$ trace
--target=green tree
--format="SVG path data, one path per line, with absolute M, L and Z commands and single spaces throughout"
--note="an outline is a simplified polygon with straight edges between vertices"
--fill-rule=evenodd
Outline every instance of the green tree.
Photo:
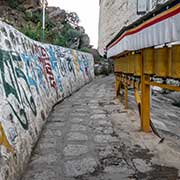
M 15 9 L 18 7 L 18 3 L 17 0 L 7 0 L 8 5 L 12 8 Z
M 66 17 L 66 21 L 76 26 L 77 26 L 80 21 L 79 17 L 76 12 L 69 12 L 71 13 L 67 13 Z
M 21 30 L 25 35 L 35 40 L 40 41 L 41 39 L 42 30 L 41 27 L 41 23 L 39 22 L 36 27 L 33 27 L 29 24 L 22 29 Z

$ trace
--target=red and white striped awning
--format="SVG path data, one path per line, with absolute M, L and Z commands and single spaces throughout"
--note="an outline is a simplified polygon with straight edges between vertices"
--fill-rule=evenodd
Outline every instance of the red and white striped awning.
M 123 32 L 123 33 L 107 46 L 107 57 L 109 58 L 117 55 L 125 51 L 133 51 L 149 47 L 157 46 L 160 45 L 173 42 L 180 41 L 180 2 L 178 1 L 174 6 L 149 19 L 147 21 L 143 22 L 134 28 L 131 28 Z

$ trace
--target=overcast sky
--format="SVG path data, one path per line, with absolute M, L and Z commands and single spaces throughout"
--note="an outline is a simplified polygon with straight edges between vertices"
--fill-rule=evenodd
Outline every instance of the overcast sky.
M 98 30 L 99 12 L 99 0 L 89 0 L 91 1 L 85 0 L 48 0 L 49 7 L 50 6 L 58 6 L 63 9 L 67 10 L 69 12 L 76 12 L 78 15 L 80 19 L 80 25 L 82 25 L 85 29 L 86 33 L 90 36 L 91 44 L 92 45 L 96 48 L 97 48 L 98 34 Z

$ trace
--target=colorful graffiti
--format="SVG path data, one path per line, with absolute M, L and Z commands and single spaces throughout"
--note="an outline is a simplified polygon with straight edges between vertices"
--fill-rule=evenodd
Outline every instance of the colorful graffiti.
M 0 21 L 0 145 L 4 145 L 8 151 L 4 153 L 4 148 L 0 148 L 0 154 L 2 150 L 4 154 L 15 151 L 19 161 L 15 163 L 7 163 L 7 167 L 9 167 L 9 176 L 11 173 L 10 169 L 14 169 L 13 172 L 18 172 L 23 169 L 18 169 L 28 159 L 34 143 L 37 140 L 42 127 L 53 105 L 72 93 L 91 80 L 94 76 L 94 64 L 92 55 L 66 48 L 40 43 L 29 39 L 12 27 Z M 17 163 L 23 163 L 20 165 Z
M 13 149 L 9 143 L 6 136 L 3 128 L 1 122 L 0 125 L 0 144 L 2 144 L 6 147 L 9 152 L 14 153 Z
M 73 57 L 74 61 L 75 68 L 78 73 L 80 70 L 80 66 L 78 60 L 78 56 L 75 50 L 72 50 Z
M 14 153 L 13 149 L 9 143 L 3 128 L 1 122 L 0 124 L 0 144 L 2 144 L 6 147 L 9 152 Z
M 0 65 L 0 72 L 1 74 L 2 82 L 5 92 L 6 97 L 9 105 L 10 106 L 12 111 L 16 117 L 19 121 L 23 128 L 27 130 L 28 128 L 28 121 L 26 113 L 26 110 L 27 106 L 30 108 L 32 113 L 36 116 L 37 112 L 36 107 L 31 91 L 29 84 L 25 75 L 20 66 L 21 62 L 21 58 L 13 53 L 0 50 L 0 60 L 1 58 Z M 12 95 L 15 99 L 14 104 L 12 100 L 12 99 Z M 26 87 L 26 91 L 22 84 L 24 83 Z M 15 104 L 19 106 L 15 110 Z

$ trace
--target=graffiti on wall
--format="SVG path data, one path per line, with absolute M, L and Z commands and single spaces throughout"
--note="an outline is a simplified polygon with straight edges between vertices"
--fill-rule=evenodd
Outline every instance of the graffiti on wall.
M 3 121 L 3 127 L 0 123 L 0 132 L 7 136 L 7 142 L 5 144 L 8 150 L 10 143 L 16 150 L 16 144 L 11 143 L 11 139 L 23 137 L 23 133 L 26 133 L 26 136 L 38 136 L 38 133 L 36 129 L 42 127 L 43 123 L 54 104 L 70 94 L 81 86 L 89 81 L 94 77 L 93 60 L 92 55 L 61 47 L 39 43 L 28 38 L 7 24 L 0 22 L 0 97 L 4 97 L 0 102 L 0 107 L 6 104 L 8 108 L 3 114 L 0 114 L 0 118 L 7 119 L 6 121 Z M 14 135 L 14 131 L 8 124 L 9 120 L 16 127 L 17 131 Z M 25 149 L 32 148 L 29 144 Z M 4 144 L 1 140 L 0 144 Z M 8 140 L 10 141 L 8 146 Z
M 0 51 L 0 60 L 1 58 L 0 65 L 0 71 L 2 82 L 2 84 L 4 88 L 5 95 L 9 105 L 10 106 L 13 113 L 19 121 L 23 128 L 27 130 L 28 128 L 28 121 L 26 111 L 28 107 L 35 116 L 36 116 L 37 112 L 35 103 L 32 94 L 29 84 L 25 75 L 20 65 L 22 61 L 21 60 L 19 56 L 14 55 L 14 53 L 8 52 L 1 50 Z M 14 97 L 14 101 L 12 101 L 12 97 Z M 15 105 L 16 106 L 18 107 L 16 109 Z
M 14 153 L 13 149 L 9 143 L 6 136 L 3 128 L 1 122 L 0 125 L 0 144 L 2 144 L 6 147 L 9 152 Z

